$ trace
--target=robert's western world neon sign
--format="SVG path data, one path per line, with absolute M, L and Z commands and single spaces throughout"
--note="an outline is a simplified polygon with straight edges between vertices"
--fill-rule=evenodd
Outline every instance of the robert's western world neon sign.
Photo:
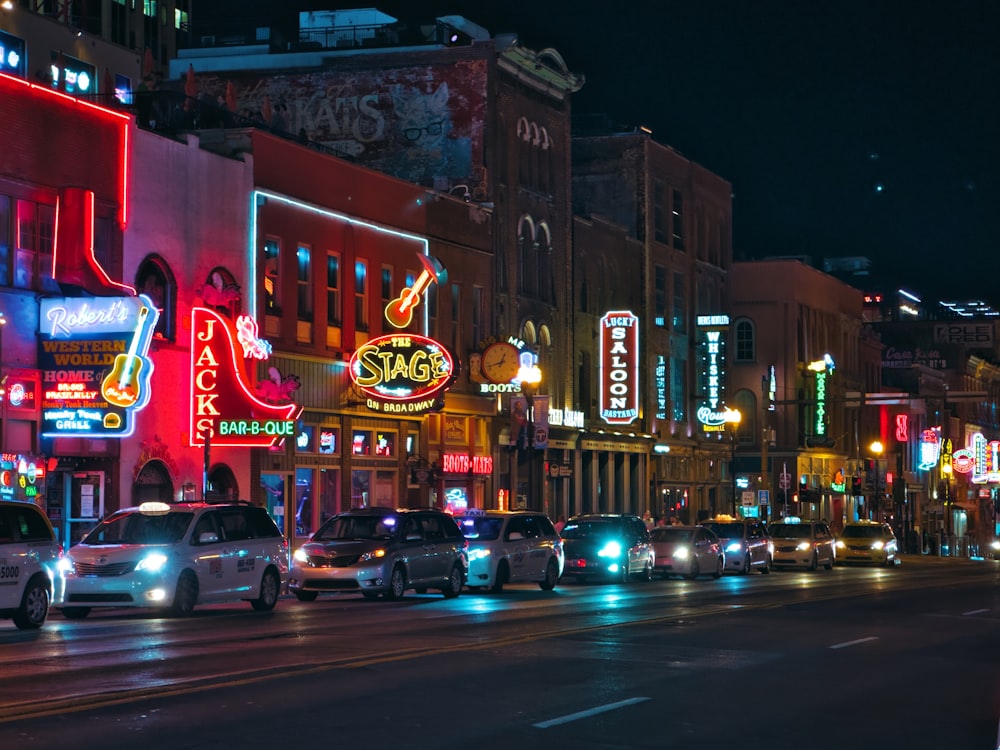
M 148 358 L 149 347 L 159 314 L 151 299 L 145 295 L 134 297 L 52 298 L 41 300 L 39 363 L 42 374 L 41 398 L 42 432 L 44 437 L 127 436 L 134 432 L 134 415 L 149 403 L 153 362 Z
M 192 311 L 192 343 L 191 400 L 189 446 L 204 446 L 207 436 L 212 446 L 266 447 L 279 444 L 282 440 L 295 434 L 295 420 L 303 409 L 295 403 L 271 404 L 258 398 L 251 389 L 245 365 L 246 360 L 256 361 L 262 348 L 259 341 L 248 347 L 247 331 L 256 327 L 241 319 L 239 329 L 228 319 L 211 309 L 196 306 Z
M 453 357 L 444 345 L 433 339 L 399 330 L 370 340 L 355 351 L 349 363 L 349 375 L 355 385 L 366 397 L 366 406 L 373 411 L 397 414 L 416 414 L 439 408 L 443 394 L 454 378 L 455 365 Z M 417 253 L 423 270 L 412 286 L 404 289 L 398 298 L 389 301 L 385 309 L 385 319 L 390 326 L 402 329 L 410 324 L 414 310 L 431 284 L 443 284 L 447 279 L 447 272 L 435 258 Z

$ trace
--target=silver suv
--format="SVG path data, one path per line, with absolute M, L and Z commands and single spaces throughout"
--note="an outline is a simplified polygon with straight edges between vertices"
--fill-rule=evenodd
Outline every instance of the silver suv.
M 699 523 L 711 530 L 721 539 L 725 557 L 725 566 L 727 570 L 733 570 L 744 574 L 749 573 L 752 568 L 766 574 L 771 572 L 774 549 L 773 542 L 767 528 L 761 521 L 751 518 L 740 518 L 729 516 L 717 516 Z
M 35 504 L 19 501 L 0 501 L 0 617 L 12 619 L 16 627 L 22 629 L 37 629 L 46 621 L 53 588 L 53 582 L 59 555 L 59 547 L 49 520 Z
M 452 516 L 435 509 L 364 508 L 346 511 L 327 520 L 302 547 L 294 551 L 288 588 L 300 601 L 314 601 L 321 592 L 359 592 L 366 598 L 374 599 L 381 595 L 390 600 L 399 600 L 409 588 L 421 593 L 429 589 L 440 589 L 446 598 L 458 597 L 466 581 L 468 570 L 468 543 Z
M 275 607 L 287 572 L 287 546 L 283 536 L 264 508 L 243 504 L 224 504 L 147 502 L 135 507 L 121 509 L 102 520 L 81 542 L 70 549 L 60 562 L 60 589 L 56 595 L 62 614 L 71 620 L 86 617 L 93 607 L 152 607 L 166 609 L 177 615 L 188 615 L 200 603 L 248 600 L 256 611 L 269 611 Z

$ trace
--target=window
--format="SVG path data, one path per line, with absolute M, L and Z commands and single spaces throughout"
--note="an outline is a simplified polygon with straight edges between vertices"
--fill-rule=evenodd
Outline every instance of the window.
M 666 327 L 667 300 L 667 269 L 657 264 L 654 268 L 654 317 L 655 325 L 659 327 Z
M 532 227 L 527 219 L 522 224 L 518 240 L 519 262 L 519 289 L 522 294 L 533 295 L 537 292 L 537 275 L 536 260 L 537 248 L 532 236 Z
M 389 432 L 377 431 L 375 442 L 375 455 L 379 456 L 388 457 L 394 456 L 396 452 L 396 432 Z
M 456 352 L 460 351 L 459 345 L 461 328 L 460 323 L 461 289 L 459 284 L 453 282 L 450 286 L 451 294 L 451 334 L 452 344 L 452 350 Z
M 426 300 L 428 317 L 429 321 L 427 334 L 431 337 L 436 338 L 438 334 L 438 284 L 431 284 L 426 291 Z
M 307 425 L 301 428 L 296 436 L 295 449 L 297 453 L 311 453 L 316 451 L 315 434 L 316 427 Z
M 332 427 L 320 427 L 318 450 L 320 455 L 333 455 L 337 453 L 339 449 L 339 429 Z
M 656 242 L 667 243 L 666 189 L 662 180 L 654 180 L 653 191 L 653 210 L 654 238 Z
M 174 318 L 174 307 L 176 296 L 176 286 L 172 274 L 164 260 L 158 256 L 150 256 L 142 261 L 137 271 L 136 278 L 136 286 L 137 292 L 147 295 L 160 313 L 154 333 L 155 338 L 172 341 L 175 335 Z
M 743 319 L 736 322 L 734 334 L 735 342 L 735 361 L 750 362 L 756 360 L 755 351 L 755 342 L 754 327 L 751 320 Z
M 11 241 L 11 201 L 8 195 L 0 195 L 0 286 L 10 286 L 10 265 L 11 259 L 10 255 Z
M 340 258 L 337 253 L 329 252 L 327 256 L 327 326 L 340 327 L 342 320 L 340 282 Z
M 673 419 L 680 424 L 686 420 L 686 361 L 678 357 L 670 357 L 670 399 Z
M 371 448 L 372 435 L 371 431 L 355 430 L 352 437 L 352 455 L 368 456 L 372 454 L 372 446 Z
M 383 266 L 381 270 L 381 290 L 382 308 L 385 309 L 390 301 L 394 298 L 393 291 L 393 269 L 389 266 Z
M 265 315 L 281 316 L 280 251 L 280 243 L 274 239 L 267 239 L 264 244 L 264 281 Z
M 683 212 L 683 195 L 679 190 L 674 190 L 673 195 L 672 218 L 672 225 L 673 247 L 679 250 L 685 250 L 685 238 Z
M 311 247 L 304 245 L 299 245 L 296 252 L 297 266 L 297 316 L 300 321 L 313 322 L 313 304 L 311 262 Z
M 674 279 L 673 297 L 672 314 L 672 322 L 674 333 L 686 333 L 686 323 L 687 319 L 686 308 L 686 291 L 685 278 L 682 272 L 674 272 Z
M 473 286 L 472 291 L 471 330 L 471 342 L 473 346 L 478 345 L 479 342 L 483 340 L 483 315 L 484 291 L 482 287 L 478 286 Z
M 368 322 L 367 277 L 367 263 L 363 260 L 355 260 L 355 329 L 361 331 L 367 331 L 369 326 Z

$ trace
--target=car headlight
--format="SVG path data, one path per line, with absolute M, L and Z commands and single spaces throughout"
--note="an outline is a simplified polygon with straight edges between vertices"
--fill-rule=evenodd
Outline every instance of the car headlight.
M 743 546 L 741 542 L 731 542 L 725 547 L 725 552 L 730 553 L 738 553 L 742 551 Z
M 386 553 L 385 549 L 380 548 L 363 553 L 359 558 L 359 562 L 366 562 L 384 557 Z
M 800 542 L 796 547 L 797 551 L 806 551 L 810 549 L 812 545 L 808 542 Z
M 837 549 L 846 549 L 846 546 L 844 542 L 840 540 L 837 540 L 835 545 Z
M 621 545 L 616 541 L 610 541 L 603 546 L 599 551 L 598 556 L 603 557 L 618 558 L 621 554 Z
M 488 548 L 473 548 L 469 550 L 469 558 L 470 562 L 481 559 L 487 558 L 491 556 L 491 550 Z
M 674 558 L 679 559 L 688 559 L 690 556 L 690 552 L 689 548 L 681 546 L 675 549 L 673 555 Z
M 308 564 L 310 561 L 308 553 L 303 548 L 299 548 L 294 551 L 293 555 L 293 559 L 298 562 Z
M 57 565 L 57 571 L 62 574 L 70 573 L 73 572 L 73 561 L 68 557 L 64 556 L 59 558 Z
M 157 572 L 161 570 L 168 561 L 168 556 L 162 553 L 155 552 L 148 554 L 138 562 L 135 569 L 136 571 Z
M 990 545 L 992 549 L 996 550 L 1000 550 L 1000 540 L 994 539 L 991 543 Z
M 876 541 L 872 544 L 872 549 L 877 550 L 881 550 L 883 549 L 885 545 L 883 541 L 880 540 Z

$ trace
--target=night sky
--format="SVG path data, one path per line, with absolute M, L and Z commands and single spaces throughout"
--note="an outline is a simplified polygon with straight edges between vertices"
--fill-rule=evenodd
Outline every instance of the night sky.
M 739 260 L 776 255 L 812 256 L 818 266 L 826 256 L 868 256 L 874 263 L 873 274 L 890 286 L 907 286 L 928 299 L 982 297 L 1000 304 L 996 279 L 1000 271 L 1000 105 L 1000 3 L 993 0 L 719 0 L 603 2 L 551 0 L 489 0 L 482 2 L 388 0 L 368 4 L 404 21 L 429 23 L 438 15 L 461 14 L 495 34 L 516 31 L 522 44 L 532 49 L 555 48 L 587 84 L 573 99 L 574 113 L 604 113 L 618 123 L 651 127 L 654 137 L 733 183 L 734 253 Z M 345 4 L 311 3 L 312 8 L 353 7 Z

